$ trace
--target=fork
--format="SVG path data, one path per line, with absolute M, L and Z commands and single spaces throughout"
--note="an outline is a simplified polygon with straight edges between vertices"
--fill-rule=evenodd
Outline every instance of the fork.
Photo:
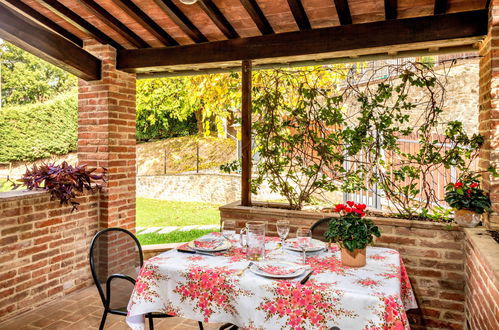
M 251 260 L 248 265 L 237 273 L 235 274 L 238 276 L 242 276 L 245 271 L 251 267 L 252 264 L 253 266 L 253 262 Z

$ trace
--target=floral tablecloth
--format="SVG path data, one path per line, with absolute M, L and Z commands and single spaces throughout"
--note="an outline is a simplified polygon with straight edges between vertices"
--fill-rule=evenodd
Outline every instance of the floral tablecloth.
M 260 277 L 247 269 L 241 277 L 236 274 L 249 264 L 241 248 L 234 247 L 227 253 L 216 256 L 183 253 L 173 250 L 150 259 L 145 262 L 138 278 L 128 306 L 127 323 L 134 329 L 144 329 L 143 313 L 162 312 L 204 322 L 231 323 L 246 329 L 328 329 L 334 326 L 344 329 L 410 329 L 405 311 L 417 306 L 405 268 L 397 251 L 385 248 L 367 247 L 367 266 L 358 269 L 342 266 L 338 247 L 334 245 L 327 251 L 308 256 L 307 262 L 315 272 L 304 286 L 299 283 L 303 276 L 290 280 L 277 280 Z M 301 254 L 292 252 L 275 253 L 276 240 L 270 238 L 267 244 L 270 259 L 276 258 L 299 262 Z

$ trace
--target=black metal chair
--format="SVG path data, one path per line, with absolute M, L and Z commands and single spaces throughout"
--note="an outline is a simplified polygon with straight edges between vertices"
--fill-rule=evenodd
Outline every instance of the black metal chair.
M 134 287 L 136 278 L 143 264 L 143 256 L 141 247 L 139 242 L 133 234 L 127 230 L 122 228 L 107 228 L 97 233 L 93 238 L 90 245 L 89 259 L 92 276 L 103 304 L 104 310 L 99 329 L 103 330 L 108 313 L 113 314 L 127 316 L 127 305 Z M 172 317 L 174 316 L 162 313 L 149 313 L 144 316 L 149 319 L 149 328 L 154 329 L 153 318 L 161 318 Z M 198 322 L 200 329 L 203 330 L 203 326 L 202 322 Z
M 329 222 L 338 219 L 335 217 L 331 217 L 327 218 L 321 219 L 315 222 L 311 227 L 312 238 L 323 241 L 325 241 L 324 233 L 328 230 Z

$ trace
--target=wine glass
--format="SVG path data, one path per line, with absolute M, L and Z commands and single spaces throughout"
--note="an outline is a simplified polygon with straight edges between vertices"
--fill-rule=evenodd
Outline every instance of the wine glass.
M 285 240 L 287 237 L 289 233 L 290 229 L 290 224 L 288 220 L 278 220 L 276 223 L 277 233 L 281 240 L 281 248 L 285 247 L 284 246 Z
M 224 220 L 222 223 L 222 234 L 224 238 L 230 241 L 232 241 L 234 238 L 236 231 L 236 224 L 235 220 Z
M 303 256 L 303 264 L 307 263 L 306 262 L 306 248 L 309 247 L 311 240 L 311 233 L 310 229 L 302 227 L 297 229 L 296 235 L 298 243 L 302 250 Z

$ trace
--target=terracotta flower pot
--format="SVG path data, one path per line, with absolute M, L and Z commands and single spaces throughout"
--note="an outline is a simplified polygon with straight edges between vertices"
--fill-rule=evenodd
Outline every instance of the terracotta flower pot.
M 466 227 L 473 227 L 477 226 L 481 219 L 481 214 L 468 210 L 463 209 L 461 210 L 456 210 L 454 216 L 454 218 L 455 222 L 461 226 Z
M 355 267 L 361 267 L 365 266 L 366 262 L 366 248 L 362 249 L 356 249 L 352 252 L 347 249 L 343 247 L 341 247 L 341 259 L 342 263 L 344 266 Z

